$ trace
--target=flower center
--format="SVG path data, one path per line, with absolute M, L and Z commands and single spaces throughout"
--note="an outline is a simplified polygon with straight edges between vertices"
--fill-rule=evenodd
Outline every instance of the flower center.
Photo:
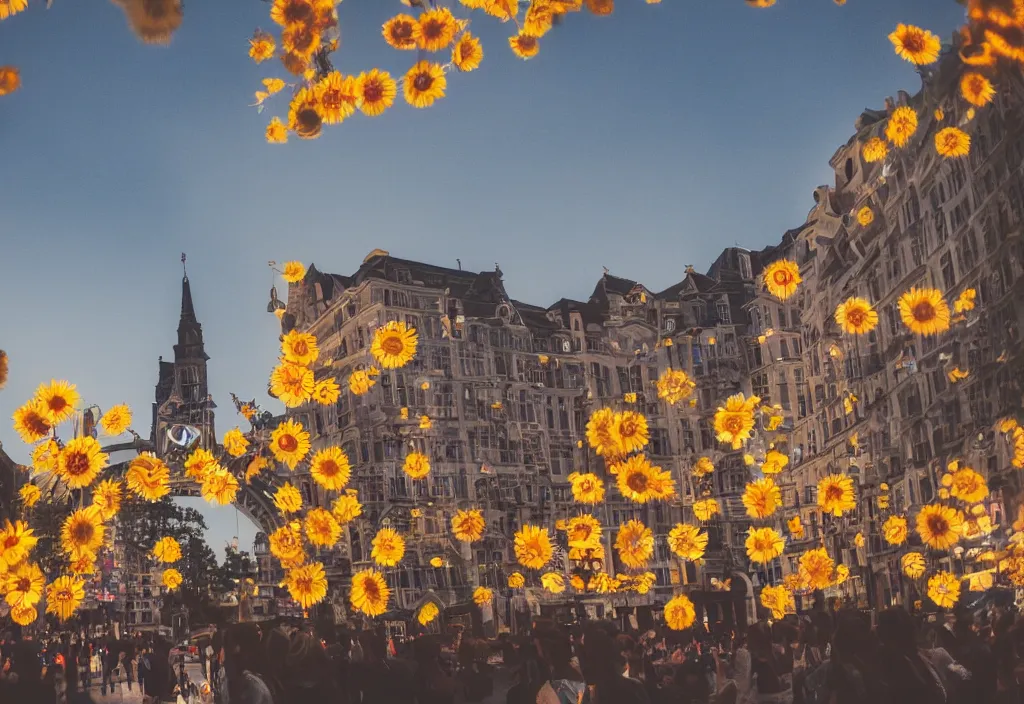
M 312 15 L 312 7 L 304 0 L 296 0 L 285 7 L 283 14 L 287 25 L 292 25 L 300 23 L 305 23 Z
M 368 600 L 375 601 L 379 599 L 380 593 L 376 580 L 368 579 L 364 580 L 364 590 L 368 599 Z
M 648 487 L 648 481 L 646 475 L 640 472 L 635 472 L 628 477 L 626 482 L 630 489 L 637 493 L 642 493 L 646 491 Z
M 298 446 L 298 441 L 293 435 L 285 434 L 279 438 L 278 445 L 281 450 L 285 452 L 293 452 L 297 450 Z
M 943 536 L 949 529 L 949 524 L 942 516 L 931 516 L 928 520 L 928 525 L 931 532 L 937 536 Z
M 87 473 L 90 468 L 90 464 L 88 458 L 84 453 L 72 453 L 67 457 L 65 465 L 68 474 L 72 476 L 79 476 Z
M 903 46 L 911 52 L 921 52 L 924 48 L 923 37 L 915 32 L 910 32 L 903 37 Z
M 13 591 L 21 592 L 25 592 L 29 590 L 31 586 L 31 579 L 23 577 L 18 580 Z
M 321 119 L 319 115 L 313 107 L 306 107 L 298 111 L 297 116 L 297 120 L 300 132 L 312 133 L 319 129 L 321 123 Z
M 60 601 L 69 601 L 73 599 L 73 595 L 70 590 L 65 589 L 61 589 L 56 591 L 54 595 L 55 600 Z
M 404 345 L 401 339 L 397 336 L 390 336 L 382 341 L 381 346 L 384 351 L 388 354 L 394 356 L 400 355 L 404 349 Z
M 340 471 L 340 469 L 336 462 L 332 460 L 326 460 L 321 464 L 320 471 L 322 475 L 329 477 L 335 477 Z
M 422 26 L 421 29 L 423 36 L 428 39 L 436 39 L 441 36 L 445 28 L 445 24 L 440 21 L 435 19 L 431 19 Z
M 726 431 L 733 434 L 737 434 L 741 431 L 743 426 L 742 419 L 737 416 L 731 416 L 726 418 L 723 424 Z
M 4 544 L 5 549 L 9 549 L 14 547 L 19 544 L 19 540 L 17 536 L 11 535 L 5 539 Z
M 620 424 L 619 430 L 620 434 L 623 438 L 629 438 L 633 436 L 637 433 L 637 425 L 634 421 L 627 419 Z
M 920 322 L 926 322 L 932 320 L 935 316 L 935 308 L 929 301 L 921 301 L 914 306 L 912 310 L 912 314 L 915 319 Z
M 54 413 L 58 413 L 64 410 L 68 405 L 67 400 L 63 397 L 58 395 L 49 399 L 47 404 L 49 409 Z
M 858 327 L 863 324 L 866 316 L 865 311 L 859 308 L 852 308 L 847 311 L 847 320 L 852 326 Z
M 414 79 L 413 84 L 415 89 L 420 92 L 424 92 L 430 89 L 434 81 L 433 77 L 428 72 L 421 72 Z
M 833 485 L 828 487 L 826 491 L 826 501 L 837 501 L 841 500 L 843 495 L 843 491 L 841 487 Z
M 383 96 L 383 89 L 381 83 L 378 81 L 374 80 L 366 83 L 363 89 L 363 94 L 364 102 L 372 103 L 380 101 Z
M 73 538 L 76 543 L 83 544 L 88 543 L 94 537 L 95 529 L 91 522 L 85 521 L 81 521 L 76 523 L 71 532 Z
M 774 272 L 773 276 L 774 282 L 778 285 L 786 285 L 791 282 L 791 278 L 788 272 L 780 269 Z
M 295 355 L 302 356 L 308 354 L 309 350 L 307 343 L 303 340 L 298 340 L 292 343 L 292 350 Z M 330 105 L 333 99 L 336 99 L 339 95 L 339 91 L 332 90 L 325 93 L 323 101 L 324 105 Z
M 402 22 L 394 25 L 391 30 L 391 37 L 396 43 L 401 44 L 411 40 L 413 33 L 413 28 L 410 22 Z
M 521 50 L 525 52 L 532 51 L 535 47 L 537 42 L 536 38 L 532 37 L 521 36 L 517 38 L 518 44 Z
M 25 417 L 24 424 L 34 435 L 44 435 L 50 430 L 50 426 L 39 414 L 31 413 Z

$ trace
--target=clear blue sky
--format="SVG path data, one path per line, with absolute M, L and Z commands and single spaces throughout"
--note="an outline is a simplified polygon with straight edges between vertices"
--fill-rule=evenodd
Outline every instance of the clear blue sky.
M 703 270 L 725 245 L 761 248 L 804 220 L 816 185 L 833 181 L 827 160 L 850 135 L 857 115 L 902 88 L 915 92 L 920 82 L 910 66 L 896 57 L 886 37 L 898 22 L 919 23 L 948 38 L 963 16 L 954 0 L 851 0 L 842 8 L 827 0 L 780 0 L 775 9 L 753 10 L 739 0 L 666 0 L 660 5 L 620 0 L 613 17 L 574 15 L 542 40 L 539 57 L 522 63 L 506 47 L 510 28 L 484 16 L 473 22 L 486 50 L 482 67 L 472 74 L 450 76 L 448 96 L 428 110 L 416 111 L 401 100 L 381 118 L 354 117 L 315 141 L 270 147 L 262 139 L 269 114 L 247 107 L 263 76 L 284 75 L 272 61 L 256 67 L 247 57 L 247 40 L 255 26 L 269 27 L 268 4 L 254 0 L 187 3 L 184 24 L 168 48 L 144 46 L 129 32 L 121 10 L 111 3 L 56 0 L 49 12 L 36 0 L 29 10 L 0 24 L 0 63 L 21 66 L 24 88 L 0 102 L 0 346 L 11 354 L 11 382 L 0 394 L 0 415 L 8 416 L 44 379 L 73 379 L 88 400 L 104 406 L 126 401 L 148 418 L 159 354 L 171 358 L 180 301 L 180 252 L 186 251 L 197 311 L 204 328 L 221 431 L 234 425 L 228 392 L 265 400 L 266 377 L 275 359 L 277 322 L 265 312 L 271 278 L 266 261 L 298 259 L 332 272 L 349 273 L 377 246 L 403 257 L 482 271 L 500 263 L 510 295 L 544 306 L 563 296 L 586 298 L 605 267 L 659 290 L 681 279 L 686 263 Z M 415 56 L 385 46 L 379 24 L 403 7 L 396 0 L 348 1 L 339 6 L 343 44 L 335 65 L 349 74 L 377 66 L 401 75 Z M 234 510 L 208 511 L 216 551 L 235 534 Z M 0 439 L 17 460 L 28 455 L 6 421 Z M 250 546 L 253 531 L 242 520 L 241 543 Z

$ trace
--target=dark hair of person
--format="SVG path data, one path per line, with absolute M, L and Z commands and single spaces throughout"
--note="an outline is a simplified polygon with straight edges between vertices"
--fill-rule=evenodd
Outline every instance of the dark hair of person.
M 891 607 L 879 613 L 877 623 L 877 634 L 882 643 L 893 650 L 904 655 L 917 655 L 917 637 L 916 626 L 913 618 L 905 609 L 898 607 Z
M 266 671 L 264 650 L 262 646 L 260 628 L 254 623 L 240 623 L 231 625 L 223 634 L 222 645 L 224 652 L 224 668 L 230 700 L 234 702 L 243 701 L 244 695 L 248 688 L 244 673 L 248 671 L 263 676 Z

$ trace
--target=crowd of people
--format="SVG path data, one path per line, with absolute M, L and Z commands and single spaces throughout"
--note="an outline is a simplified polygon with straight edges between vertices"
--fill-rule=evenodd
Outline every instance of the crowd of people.
M 381 631 L 338 628 L 326 633 L 279 625 L 235 623 L 220 631 L 197 652 L 205 680 L 201 689 L 187 678 L 183 652 L 160 640 L 143 642 L 108 639 L 75 643 L 52 641 L 44 645 L 28 640 L 2 643 L 3 670 L 0 680 L 0 703 L 41 704 L 88 701 L 90 690 L 108 691 L 115 684 L 138 687 L 148 703 L 179 702 L 213 704 L 458 704 L 503 702 L 507 704 L 999 704 L 1024 704 L 1024 621 L 1012 607 L 991 606 L 981 611 L 922 617 L 897 607 L 873 615 L 855 610 L 826 611 L 757 622 L 740 631 L 696 627 L 679 632 L 660 627 L 645 632 L 620 630 L 614 622 L 601 620 L 565 625 L 545 620 L 535 621 L 528 634 L 491 640 L 423 634 L 397 645 Z

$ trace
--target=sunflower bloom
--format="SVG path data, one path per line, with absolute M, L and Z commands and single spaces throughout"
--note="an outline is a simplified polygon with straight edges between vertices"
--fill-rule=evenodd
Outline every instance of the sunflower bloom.
M 129 490 L 147 501 L 154 502 L 170 493 L 169 470 L 165 463 L 151 453 L 142 453 L 130 462 L 126 477 L 126 482 Z
M 528 569 L 538 570 L 544 567 L 551 559 L 553 555 L 553 549 L 547 529 L 532 525 L 524 525 L 514 536 L 514 551 L 519 564 Z
M 320 602 L 326 597 L 328 584 L 323 563 L 315 562 L 296 567 L 288 571 L 282 585 L 287 587 L 290 595 L 303 609 L 307 609 L 311 606 Z
M 394 567 L 402 560 L 405 554 L 405 542 L 403 537 L 391 528 L 381 528 L 373 538 L 371 556 L 380 567 Z
M 752 562 L 761 563 L 769 563 L 783 553 L 785 544 L 783 538 L 775 529 L 768 527 L 749 529 L 745 544 L 747 556 Z
M 436 568 L 440 568 L 444 566 L 444 560 L 439 556 L 435 556 L 430 559 L 429 563 L 431 567 Z
M 483 586 L 478 586 L 474 591 L 472 597 L 475 604 L 481 607 L 492 602 L 493 597 L 493 593 L 491 589 Z
M 483 51 L 481 43 L 479 39 L 468 32 L 464 32 L 454 46 L 452 52 L 452 62 L 461 72 L 469 72 L 474 70 L 480 66 L 483 56 Z
M 0 0 L 0 20 L 4 20 L 25 10 L 28 5 L 28 0 Z
M 310 475 L 320 486 L 329 491 L 337 491 L 342 489 L 349 483 L 351 475 L 351 468 L 349 459 L 344 451 L 336 447 L 329 447 L 317 452 L 312 458 L 310 464 Z
M 103 544 L 105 529 L 99 511 L 92 507 L 89 507 L 75 511 L 66 518 L 62 526 L 60 535 L 62 550 L 74 559 L 86 554 L 95 554 Z
M 770 585 L 762 588 L 760 598 L 762 606 L 768 609 L 772 612 L 772 617 L 777 620 L 782 620 L 787 613 L 795 612 L 795 599 L 791 591 L 782 585 L 774 586 Z
M 708 475 L 714 472 L 715 468 L 713 461 L 708 456 L 701 456 L 694 464 L 691 471 L 694 477 L 700 478 Z
M 690 396 L 696 385 L 683 370 L 667 369 L 659 378 L 656 383 L 658 398 L 666 400 L 670 405 L 674 405 Z
M 234 428 L 225 433 L 222 443 L 226 452 L 233 457 L 241 457 L 248 451 L 249 442 L 239 428 Z
M 949 489 L 951 496 L 969 504 L 977 503 L 988 497 L 989 491 L 985 479 L 977 472 L 972 469 L 965 467 L 959 469 L 952 474 L 952 480 Z
M 184 464 L 185 476 L 193 479 L 197 482 L 201 483 L 209 472 L 219 468 L 219 464 L 216 459 L 210 451 L 203 448 L 197 448 L 187 457 Z
M 5 66 L 0 66 L 0 96 L 8 95 L 16 91 L 21 85 L 20 70 L 14 66 L 7 65 Z M 0 0 L 0 19 L 3 19 L 2 15 L 2 11 L 5 6 L 5 2 L 10 2 L 11 0 Z M 17 2 L 20 0 L 12 0 Z
M 955 607 L 960 597 L 961 586 L 959 578 L 948 572 L 942 571 L 934 574 L 928 579 L 927 588 L 928 597 L 940 608 L 949 609 Z
M 371 568 L 359 572 L 353 576 L 350 594 L 350 603 L 354 609 L 372 618 L 383 614 L 387 609 L 390 591 L 382 574 Z
M 276 460 L 284 463 L 293 471 L 298 463 L 304 459 L 310 450 L 310 437 L 308 432 L 304 430 L 302 424 L 289 419 L 279 424 L 277 428 L 272 432 L 270 448 Z
M 916 529 L 923 542 L 933 549 L 938 550 L 947 550 L 953 547 L 959 540 L 964 517 L 960 511 L 940 504 L 931 504 L 922 507 L 917 516 L 916 523 Z
M 549 572 L 541 575 L 541 583 L 542 587 L 552 594 L 559 594 L 565 591 L 566 586 L 564 577 L 560 574 L 553 572 Z
M 273 57 L 276 49 L 274 38 L 271 34 L 263 31 L 257 30 L 249 41 L 249 56 L 258 64 Z
M 46 586 L 46 612 L 55 614 L 59 620 L 64 621 L 70 619 L 84 598 L 84 581 L 78 577 L 66 576 L 61 576 Z
M 693 511 L 698 520 L 703 521 L 709 521 L 714 516 L 720 514 L 720 507 L 717 499 L 711 498 L 697 500 L 693 504 Z
M 781 473 L 789 463 L 789 459 L 787 455 L 777 450 L 772 449 L 767 452 L 761 467 L 762 473 L 769 476 Z
M 959 314 L 974 310 L 977 293 L 973 287 L 963 290 L 954 303 L 954 312 Z
M 933 63 L 938 60 L 941 44 L 939 37 L 927 30 L 911 25 L 898 24 L 896 30 L 889 35 L 889 39 L 893 45 L 896 54 L 902 58 L 916 65 L 925 65 Z
M 600 408 L 592 413 L 586 425 L 586 432 L 588 444 L 593 448 L 596 454 L 608 457 L 614 457 L 620 453 L 619 444 L 614 430 L 615 422 L 615 412 L 609 408 Z
M 449 9 L 445 7 L 439 7 L 421 12 L 418 21 L 417 45 L 420 50 L 431 52 L 441 51 L 451 45 L 460 27 L 459 23 Z
M 514 572 L 509 575 L 507 582 L 509 588 L 514 589 L 519 589 L 525 586 L 525 578 L 520 572 Z
M 714 417 L 714 428 L 718 441 L 731 444 L 733 450 L 739 450 L 750 437 L 755 423 L 753 408 L 761 401 L 756 395 L 746 399 L 741 392 L 727 398 L 725 406 L 718 408 Z
M 811 590 L 826 589 L 832 582 L 835 569 L 835 563 L 824 548 L 815 548 L 802 554 L 799 561 L 801 575 Z
M 569 475 L 568 479 L 570 483 L 574 501 L 585 504 L 595 504 L 603 502 L 604 499 L 605 489 L 603 480 L 595 474 L 591 473 L 582 473 L 574 472 Z
M 392 47 L 400 50 L 414 50 L 418 47 L 420 27 L 416 18 L 407 14 L 399 14 L 385 22 L 381 30 L 386 42 Z
M 174 563 L 181 559 L 182 555 L 180 545 L 176 539 L 170 536 L 165 536 L 157 541 L 153 548 L 153 555 L 157 561 L 165 563 Z
M 399 321 L 391 321 L 376 329 L 370 351 L 375 360 L 385 369 L 395 369 L 403 367 L 415 358 L 418 342 L 418 335 L 415 329 Z
M 895 109 L 888 120 L 885 131 L 887 140 L 897 147 L 902 147 L 906 145 L 917 129 L 918 123 L 918 118 L 914 109 L 908 106 L 902 106 Z
M 301 366 L 308 366 L 319 358 L 320 351 L 317 340 L 314 335 L 293 330 L 283 336 L 281 340 L 281 350 L 284 362 Z
M 30 508 L 36 504 L 41 498 L 41 490 L 33 484 L 29 483 L 22 486 L 19 493 L 23 506 L 27 508 Z
M 863 227 L 868 227 L 873 223 L 875 218 L 874 213 L 869 206 L 863 206 L 858 212 L 856 217 L 859 224 Z
M 130 407 L 124 404 L 119 404 L 110 408 L 101 417 L 98 423 L 105 434 L 111 436 L 118 436 L 126 432 L 130 427 L 132 420 L 132 413 Z
M 315 11 L 312 3 L 308 0 L 273 0 L 270 16 L 274 22 L 283 27 L 298 24 L 310 24 L 314 19 Z
M 77 559 L 70 561 L 69 566 L 70 572 L 75 575 L 88 575 L 95 574 L 96 570 L 95 563 L 95 556 L 90 554 L 86 554 Z
M 270 379 L 271 393 L 289 408 L 300 406 L 307 401 L 311 400 L 315 385 L 314 372 L 306 367 L 284 361 L 273 369 Z
M 468 510 L 458 510 L 451 520 L 451 527 L 454 537 L 458 540 L 464 542 L 473 542 L 481 540 L 485 526 L 485 520 L 480 510 L 474 509 Z
M 533 36 L 539 38 L 544 36 L 553 27 L 554 19 L 554 12 L 551 4 L 545 0 L 533 0 L 529 6 L 525 14 L 522 25 L 522 33 L 529 36 Z
M 273 556 L 279 560 L 283 568 L 288 569 L 303 563 L 305 559 L 305 554 L 298 522 L 293 522 L 274 531 L 268 538 L 270 551 Z
M 944 332 L 949 329 L 951 316 L 949 308 L 940 291 L 932 288 L 912 288 L 900 296 L 898 303 L 899 312 L 903 322 L 913 333 L 928 336 Z
M 279 118 L 274 116 L 268 124 L 265 131 L 265 139 L 268 144 L 282 144 L 287 143 L 287 127 L 281 122 Z
M 302 496 L 298 489 L 289 482 L 285 482 L 275 493 L 273 499 L 276 508 L 280 511 L 282 515 L 299 512 L 302 508 Z
M 48 419 L 46 408 L 39 402 L 33 400 L 16 409 L 12 417 L 14 422 L 13 427 L 25 443 L 32 444 L 38 442 L 43 439 L 51 432 L 52 426 Z
M 852 297 L 837 306 L 834 316 L 837 323 L 845 333 L 855 335 L 864 335 L 873 330 L 878 325 L 878 314 L 867 300 L 857 297 Z
M 11 608 L 10 612 L 11 620 L 22 626 L 27 626 L 35 622 L 38 618 L 38 610 L 34 607 L 22 606 Z M 0 3 L 1 8 L 3 3 Z
M 787 521 L 787 527 L 794 539 L 801 540 L 804 536 L 805 530 L 802 524 L 800 516 L 799 515 L 793 517 Z
M 27 557 L 38 541 L 34 534 L 33 529 L 29 528 L 27 523 L 22 521 L 16 521 L 12 524 L 8 519 L 0 530 L 0 572 L 5 572 L 22 562 Z
M 430 472 L 431 468 L 429 460 L 425 454 L 418 452 L 410 452 L 405 458 L 403 465 L 403 470 L 411 479 L 416 480 L 425 478 Z
M 0 577 L 0 589 L 6 592 L 5 602 L 12 608 L 22 606 L 33 606 L 40 601 L 45 584 L 45 575 L 38 565 L 24 562 L 15 569 L 11 571 L 4 577 Z
M 424 61 L 420 61 L 411 68 L 405 75 L 403 79 L 403 93 L 407 102 L 415 108 L 426 108 L 430 106 L 437 100 L 445 96 L 446 84 L 446 79 L 443 68 L 440 64 Z
M 861 153 L 865 162 L 870 163 L 874 163 L 885 159 L 888 153 L 888 146 L 886 142 L 878 137 L 872 137 L 863 144 Z
M 489 15 L 495 17 L 503 22 L 509 21 L 518 14 L 519 0 L 483 0 L 481 6 L 484 11 Z
M 744 505 L 747 511 L 747 515 L 756 519 L 764 519 L 774 514 L 781 504 L 781 491 L 777 484 L 769 477 L 763 477 L 747 484 L 742 499 Z
M 701 559 L 705 553 L 708 541 L 708 534 L 699 532 L 701 530 L 694 525 L 679 523 L 669 533 L 667 541 L 669 547 L 676 555 L 685 560 L 695 561 Z
M 620 493 L 623 497 L 641 504 L 655 500 L 665 500 L 675 495 L 675 487 L 670 472 L 663 470 L 659 467 L 652 466 L 645 456 L 641 454 L 632 456 L 624 462 L 618 463 L 611 472 L 617 476 L 617 485 Z
M 358 78 L 354 76 L 343 76 L 339 71 L 332 71 L 316 84 L 316 96 L 320 106 L 320 111 L 325 124 L 338 124 L 355 113 L 359 97 L 359 87 Z M 313 336 L 303 333 L 298 333 L 302 335 Z
M 356 94 L 358 99 L 357 106 L 365 115 L 373 117 L 382 114 L 385 110 L 393 105 L 397 92 L 397 84 L 388 72 L 375 69 L 368 72 L 361 73 L 357 80 Z
M 238 480 L 228 470 L 218 466 L 215 470 L 209 472 L 204 478 L 201 484 L 200 491 L 203 498 L 211 504 L 224 506 L 229 505 L 235 501 L 240 487 Z
M 882 528 L 883 536 L 887 543 L 894 545 L 900 545 L 906 542 L 908 531 L 907 520 L 901 516 L 890 516 L 884 523 Z
M 825 512 L 840 517 L 845 513 L 852 512 L 856 507 L 854 492 L 853 481 L 849 476 L 838 474 L 830 474 L 822 478 L 818 483 L 818 506 Z
M 439 608 L 432 602 L 427 602 L 418 610 L 416 617 L 421 626 L 426 626 L 435 620 L 439 614 Z
M 315 139 L 321 134 L 323 121 L 322 109 L 314 87 L 306 87 L 299 90 L 293 97 L 289 105 L 288 128 L 293 131 L 302 139 Z
M 348 385 L 352 394 L 358 396 L 366 394 L 377 382 L 373 377 L 378 373 L 376 369 L 372 368 L 367 370 L 356 370 L 349 376 Z
M 614 414 L 613 427 L 613 432 L 621 451 L 627 453 L 642 450 L 649 440 L 648 420 L 641 414 L 633 411 L 622 411 Z
M 566 526 L 567 540 L 570 548 L 581 550 L 593 550 L 601 548 L 602 530 L 600 522 L 593 516 L 588 513 L 570 518 Z
M 509 38 L 509 44 L 514 54 L 520 59 L 527 60 L 536 56 L 539 52 L 539 40 L 535 37 L 521 33 Z
M 795 294 L 799 285 L 802 281 L 799 271 L 799 267 L 795 262 L 788 260 L 778 260 L 768 265 L 765 269 L 763 275 L 763 280 L 765 287 L 769 293 L 783 302 Z
M 282 269 L 282 276 L 287 283 L 296 283 L 300 281 L 305 277 L 306 271 L 305 267 L 300 261 L 290 261 L 285 263 Z
M 296 24 L 284 28 L 281 33 L 282 48 L 286 54 L 294 55 L 308 61 L 320 46 L 321 42 L 320 32 L 314 27 Z
M 326 406 L 335 404 L 340 396 L 340 388 L 333 377 L 327 377 L 316 382 L 314 388 L 312 395 L 312 399 L 321 405 Z
M 76 405 L 80 404 L 80 398 L 75 385 L 63 380 L 51 380 L 49 385 L 42 385 L 36 390 L 35 400 L 39 401 L 44 410 L 46 418 L 50 425 L 57 425 L 70 418 L 74 411 Z
M 920 553 L 916 552 L 909 552 L 901 557 L 901 569 L 906 576 L 912 579 L 917 579 L 924 575 L 926 567 L 924 556 Z
M 332 505 L 331 512 L 341 525 L 345 525 L 362 514 L 362 506 L 358 499 L 358 492 L 354 489 L 348 489 L 345 494 L 336 499 Z
M 615 545 L 620 561 L 629 568 L 637 569 L 644 568 L 654 553 L 654 537 L 651 529 L 638 520 L 634 519 L 621 525 L 616 536 Z
M 940 156 L 947 158 L 957 158 L 966 156 L 970 153 L 971 138 L 967 133 L 956 127 L 946 127 L 938 132 L 935 137 L 935 142 L 936 150 Z

